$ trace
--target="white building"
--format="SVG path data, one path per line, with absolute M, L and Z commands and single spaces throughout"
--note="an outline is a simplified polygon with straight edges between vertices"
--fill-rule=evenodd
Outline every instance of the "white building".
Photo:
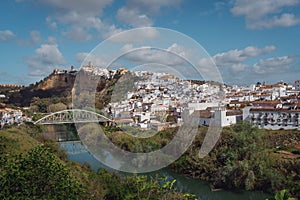
M 285 129 L 285 130 L 296 129 L 300 130 L 299 124 L 300 120 L 299 118 L 300 114 L 300 110 L 296 109 L 278 108 L 251 108 L 247 120 L 261 128 L 274 130 Z
M 294 84 L 295 90 L 300 91 L 300 80 L 298 80 L 294 82 Z
M 242 120 L 242 112 L 240 111 L 235 111 L 227 110 L 224 108 L 219 108 L 215 110 L 206 110 L 198 111 L 199 117 L 199 125 L 202 126 L 209 126 L 213 124 L 214 126 L 218 126 L 223 127 L 230 126 L 235 124 L 240 120 Z

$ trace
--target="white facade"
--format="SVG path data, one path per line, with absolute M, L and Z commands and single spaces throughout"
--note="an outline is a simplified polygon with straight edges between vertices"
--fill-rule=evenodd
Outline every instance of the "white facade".
M 296 90 L 298 90 L 299 92 L 300 88 L 300 80 L 298 80 L 294 82 L 295 91 Z
M 218 107 L 219 105 L 219 103 L 215 102 L 211 102 L 213 103 L 188 103 L 188 107 L 189 109 L 194 111 L 201 110 L 205 110 L 209 107 Z
M 300 130 L 299 124 L 300 120 L 299 118 L 300 114 L 300 110 L 275 109 L 250 109 L 248 120 L 253 123 L 257 125 L 258 125 L 258 127 L 267 129 L 276 130 L 283 129 L 287 130 L 292 129 L 296 129 Z
M 236 116 L 236 115 L 231 116 L 227 116 L 226 114 L 226 110 L 224 109 L 219 109 L 221 110 L 216 110 L 215 113 L 214 117 L 215 123 L 218 123 L 216 124 L 222 127 L 224 127 L 236 124 L 237 123 Z
M 215 127 L 216 126 L 224 127 L 233 125 L 237 123 L 237 115 L 235 115 L 227 116 L 227 112 L 225 108 L 221 108 L 219 109 L 214 111 L 212 116 L 211 118 L 205 117 L 201 117 L 200 115 L 199 121 L 199 125 L 202 126 L 210 126 L 210 123 L 214 123 Z

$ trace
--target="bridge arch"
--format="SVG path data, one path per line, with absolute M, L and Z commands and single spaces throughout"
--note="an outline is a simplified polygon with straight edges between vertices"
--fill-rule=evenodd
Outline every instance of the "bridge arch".
M 102 115 L 95 112 L 86 110 L 78 109 L 71 109 L 67 110 L 64 110 L 49 114 L 50 115 L 45 116 L 38 120 L 33 123 L 36 124 L 45 124 L 43 125 L 52 124 L 57 124 L 76 123 L 84 123 L 99 122 L 103 122 L 112 121 L 112 120 Z

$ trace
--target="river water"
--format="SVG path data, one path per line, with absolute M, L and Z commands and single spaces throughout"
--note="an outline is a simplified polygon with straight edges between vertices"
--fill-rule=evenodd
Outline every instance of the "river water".
M 145 175 L 155 176 L 157 175 L 170 178 L 171 179 L 177 179 L 176 184 L 177 182 L 176 188 L 184 192 L 188 192 L 194 194 L 202 200 L 265 200 L 266 198 L 270 198 L 270 195 L 261 192 L 245 191 L 234 192 L 230 191 L 226 191 L 224 190 L 212 192 L 207 182 L 195 179 L 191 179 L 173 172 L 169 168 L 165 168 Z M 59 143 L 61 148 L 65 150 L 69 157 L 69 159 L 77 162 L 83 164 L 89 164 L 93 170 L 97 171 L 96 170 L 100 168 L 105 168 L 111 170 L 105 166 L 90 154 L 79 141 L 73 141 L 71 142 L 63 142 Z

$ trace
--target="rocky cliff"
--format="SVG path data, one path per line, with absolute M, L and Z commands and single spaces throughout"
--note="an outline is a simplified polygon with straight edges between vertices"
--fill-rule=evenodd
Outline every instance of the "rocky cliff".
M 101 101 L 97 100 L 97 107 L 101 107 L 106 104 L 110 99 L 110 94 L 114 84 L 127 70 L 121 69 L 113 72 L 107 70 L 109 74 L 113 74 L 113 76 L 106 76 L 102 74 L 96 74 L 92 71 L 86 71 L 84 70 L 76 71 L 73 66 L 70 71 L 64 70 L 55 70 L 48 76 L 42 80 L 23 88 L 19 90 L 21 91 L 11 93 L 8 103 L 13 104 L 19 106 L 29 106 L 32 101 L 34 97 L 45 98 L 51 98 L 55 97 L 62 98 L 67 98 L 71 99 L 72 91 L 73 87 L 76 77 L 86 79 L 93 78 L 98 80 L 98 84 L 96 88 L 97 96 Z M 84 88 L 81 89 L 85 91 L 88 90 L 90 86 L 86 83 L 81 84 Z

